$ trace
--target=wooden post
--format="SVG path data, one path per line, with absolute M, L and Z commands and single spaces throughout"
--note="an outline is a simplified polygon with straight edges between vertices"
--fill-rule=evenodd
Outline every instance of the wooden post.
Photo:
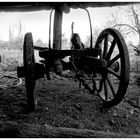
M 61 44 L 62 30 L 62 22 L 63 14 L 61 10 L 61 8 L 60 10 L 57 6 L 55 9 L 54 21 L 53 36 L 53 49 L 61 50 Z

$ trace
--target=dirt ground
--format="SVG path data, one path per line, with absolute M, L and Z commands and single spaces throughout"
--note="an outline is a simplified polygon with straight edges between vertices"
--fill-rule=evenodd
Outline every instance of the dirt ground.
M 54 76 L 52 80 L 47 81 L 43 78 L 37 81 L 35 90 L 37 102 L 37 110 L 31 113 L 26 113 L 25 109 L 26 101 L 26 96 L 24 80 L 21 85 L 16 88 L 8 88 L 4 90 L 0 89 L 0 121 L 14 121 L 18 123 L 43 124 L 50 125 L 56 127 L 62 127 L 73 128 L 86 129 L 100 131 L 111 132 L 115 132 L 127 134 L 140 134 L 140 109 L 136 105 L 136 101 L 139 94 L 140 96 L 140 88 L 134 83 L 130 83 L 128 88 L 127 93 L 123 101 L 117 106 L 113 107 L 109 109 L 104 109 L 101 99 L 98 96 L 89 94 L 83 87 L 79 88 L 79 82 L 70 78 L 63 78 Z M 17 73 L 12 73 L 13 76 Z M 1 82 L 2 85 L 2 79 Z

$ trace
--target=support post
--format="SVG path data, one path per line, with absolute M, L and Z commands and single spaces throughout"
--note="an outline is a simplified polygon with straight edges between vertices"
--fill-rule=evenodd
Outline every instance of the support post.
M 61 45 L 62 31 L 62 22 L 63 14 L 60 8 L 56 7 L 55 10 L 54 21 L 53 36 L 53 49 L 60 50 L 61 50 Z

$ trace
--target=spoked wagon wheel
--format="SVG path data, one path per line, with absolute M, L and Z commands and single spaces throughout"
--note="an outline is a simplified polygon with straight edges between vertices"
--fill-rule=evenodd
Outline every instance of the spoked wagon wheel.
M 120 103 L 124 97 L 125 93 L 126 93 L 129 81 L 129 71 L 130 69 L 129 56 L 126 44 L 122 36 L 117 30 L 109 28 L 102 31 L 97 40 L 95 46 L 96 48 L 100 47 L 102 50 L 102 54 L 101 52 L 100 58 L 105 59 L 107 63 L 107 66 L 101 69 L 97 88 L 97 92 L 101 99 L 104 101 L 105 105 L 109 107 L 114 106 Z
M 25 36 L 24 41 L 23 56 L 24 60 L 22 61 L 24 61 L 25 77 L 25 81 L 26 89 L 27 99 L 28 111 L 34 111 L 35 109 L 35 102 L 34 89 L 35 85 L 34 74 L 34 69 L 33 69 L 35 64 L 34 51 L 33 46 L 33 42 L 32 35 L 31 33 L 27 33 Z

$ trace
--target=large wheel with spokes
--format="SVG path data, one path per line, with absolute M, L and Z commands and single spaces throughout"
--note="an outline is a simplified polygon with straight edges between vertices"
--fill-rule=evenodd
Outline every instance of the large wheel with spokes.
M 34 54 L 33 43 L 32 34 L 30 33 L 26 33 L 24 40 L 23 53 L 24 70 L 25 72 L 25 83 L 26 87 L 27 101 L 28 111 L 34 111 L 35 109 L 35 100 L 34 89 L 35 85 L 34 74 L 34 69 L 35 61 Z
M 107 66 L 101 69 L 99 76 L 97 88 L 97 92 L 101 99 L 104 101 L 105 105 L 109 107 L 114 106 L 120 103 L 124 97 L 124 96 L 126 93 L 129 81 L 129 75 L 130 67 L 129 56 L 126 44 L 123 37 L 122 36 L 118 31 L 114 29 L 109 28 L 102 31 L 97 39 L 95 46 L 95 48 L 96 48 L 100 47 L 102 51 L 100 55 L 101 60 L 102 59 L 105 59 L 107 63 Z

